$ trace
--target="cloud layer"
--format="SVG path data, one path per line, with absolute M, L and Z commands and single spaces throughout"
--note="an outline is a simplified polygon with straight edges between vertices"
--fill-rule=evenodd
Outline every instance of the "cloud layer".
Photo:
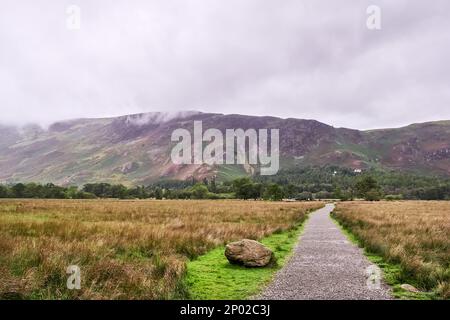
M 393 1 L 335 0 L 168 0 L 93 1 L 23 0 L 4 3 L 0 12 L 0 122 L 20 124 L 31 122 L 47 123 L 66 118 L 110 116 L 141 112 L 197 110 L 207 112 L 235 113 L 316 119 L 333 125 L 364 129 L 397 126 L 415 122 L 450 118 L 450 1 L 400 0 Z M 375 31 L 366 29 L 367 7 L 372 4 L 380 6 L 382 15 L 382 29 Z M 66 26 L 66 9 L 71 3 L 81 8 L 81 30 L 69 30 Z

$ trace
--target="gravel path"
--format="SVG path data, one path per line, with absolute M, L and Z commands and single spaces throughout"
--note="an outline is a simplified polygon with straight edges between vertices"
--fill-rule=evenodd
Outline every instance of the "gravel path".
M 296 247 L 293 255 L 287 264 L 276 275 L 274 280 L 258 298 L 274 300 L 293 300 L 324 299 L 338 300 L 343 299 L 391 299 L 390 290 L 380 279 L 377 285 L 367 284 L 369 276 L 367 274 L 373 267 L 377 273 L 378 268 L 372 265 L 363 254 L 361 249 L 349 242 L 347 238 L 331 219 L 329 214 L 333 211 L 334 205 L 330 204 L 325 207 L 311 214 L 299 243 Z

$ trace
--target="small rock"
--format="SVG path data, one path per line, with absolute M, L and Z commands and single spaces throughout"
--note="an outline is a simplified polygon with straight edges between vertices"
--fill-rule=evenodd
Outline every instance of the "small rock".
M 262 244 L 256 241 L 247 239 L 244 239 L 239 241 L 227 244 L 225 251 L 225 255 L 230 263 L 243 265 L 247 267 L 262 267 L 266 266 L 273 261 L 274 257 L 273 252 Z
M 419 290 L 413 286 L 408 284 L 402 284 L 400 287 L 404 290 L 415 293 L 419 293 L 421 291 Z

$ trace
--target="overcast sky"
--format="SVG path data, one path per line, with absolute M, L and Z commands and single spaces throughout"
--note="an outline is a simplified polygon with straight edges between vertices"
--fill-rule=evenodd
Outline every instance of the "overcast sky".
M 207 112 L 234 113 L 315 119 L 332 125 L 363 129 L 398 126 L 416 122 L 450 118 L 450 0 L 387 0 L 383 1 L 347 0 L 122 0 L 115 1 L 105 0 L 2 0 L 0 14 L 0 122 L 20 124 L 31 122 L 48 123 L 57 120 L 78 117 L 111 116 L 150 111 L 197 110 Z M 381 7 L 381 30 L 370 30 L 366 27 L 367 7 L 372 4 Z M 76 4 L 81 10 L 81 23 L 79 31 L 67 28 L 67 6 Z

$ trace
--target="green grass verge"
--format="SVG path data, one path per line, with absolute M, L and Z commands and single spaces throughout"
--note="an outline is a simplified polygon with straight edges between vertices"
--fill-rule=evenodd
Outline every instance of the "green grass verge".
M 403 278 L 402 268 L 400 264 L 396 264 L 389 262 L 383 257 L 375 253 L 368 251 L 362 244 L 358 237 L 349 230 L 343 226 L 335 216 L 331 214 L 332 219 L 347 237 L 350 241 L 359 247 L 364 249 L 364 254 L 368 259 L 371 262 L 379 267 L 382 271 L 384 280 L 392 289 L 392 294 L 394 298 L 404 300 L 429 300 L 436 299 L 436 295 L 434 293 L 428 292 L 415 293 L 407 291 L 401 288 L 401 284 L 406 283 L 399 280 Z M 407 283 L 414 284 L 414 279 L 408 279 Z
M 241 266 L 230 264 L 224 255 L 224 246 L 219 247 L 192 261 L 188 262 L 187 267 L 187 274 L 184 280 L 188 291 L 187 298 L 198 300 L 221 300 L 230 299 L 241 300 L 249 298 L 260 292 L 262 288 L 271 281 L 275 273 L 287 262 L 298 239 L 303 229 L 306 219 L 289 231 L 273 234 L 260 241 L 274 252 L 277 262 L 274 266 L 262 268 L 248 268 Z

